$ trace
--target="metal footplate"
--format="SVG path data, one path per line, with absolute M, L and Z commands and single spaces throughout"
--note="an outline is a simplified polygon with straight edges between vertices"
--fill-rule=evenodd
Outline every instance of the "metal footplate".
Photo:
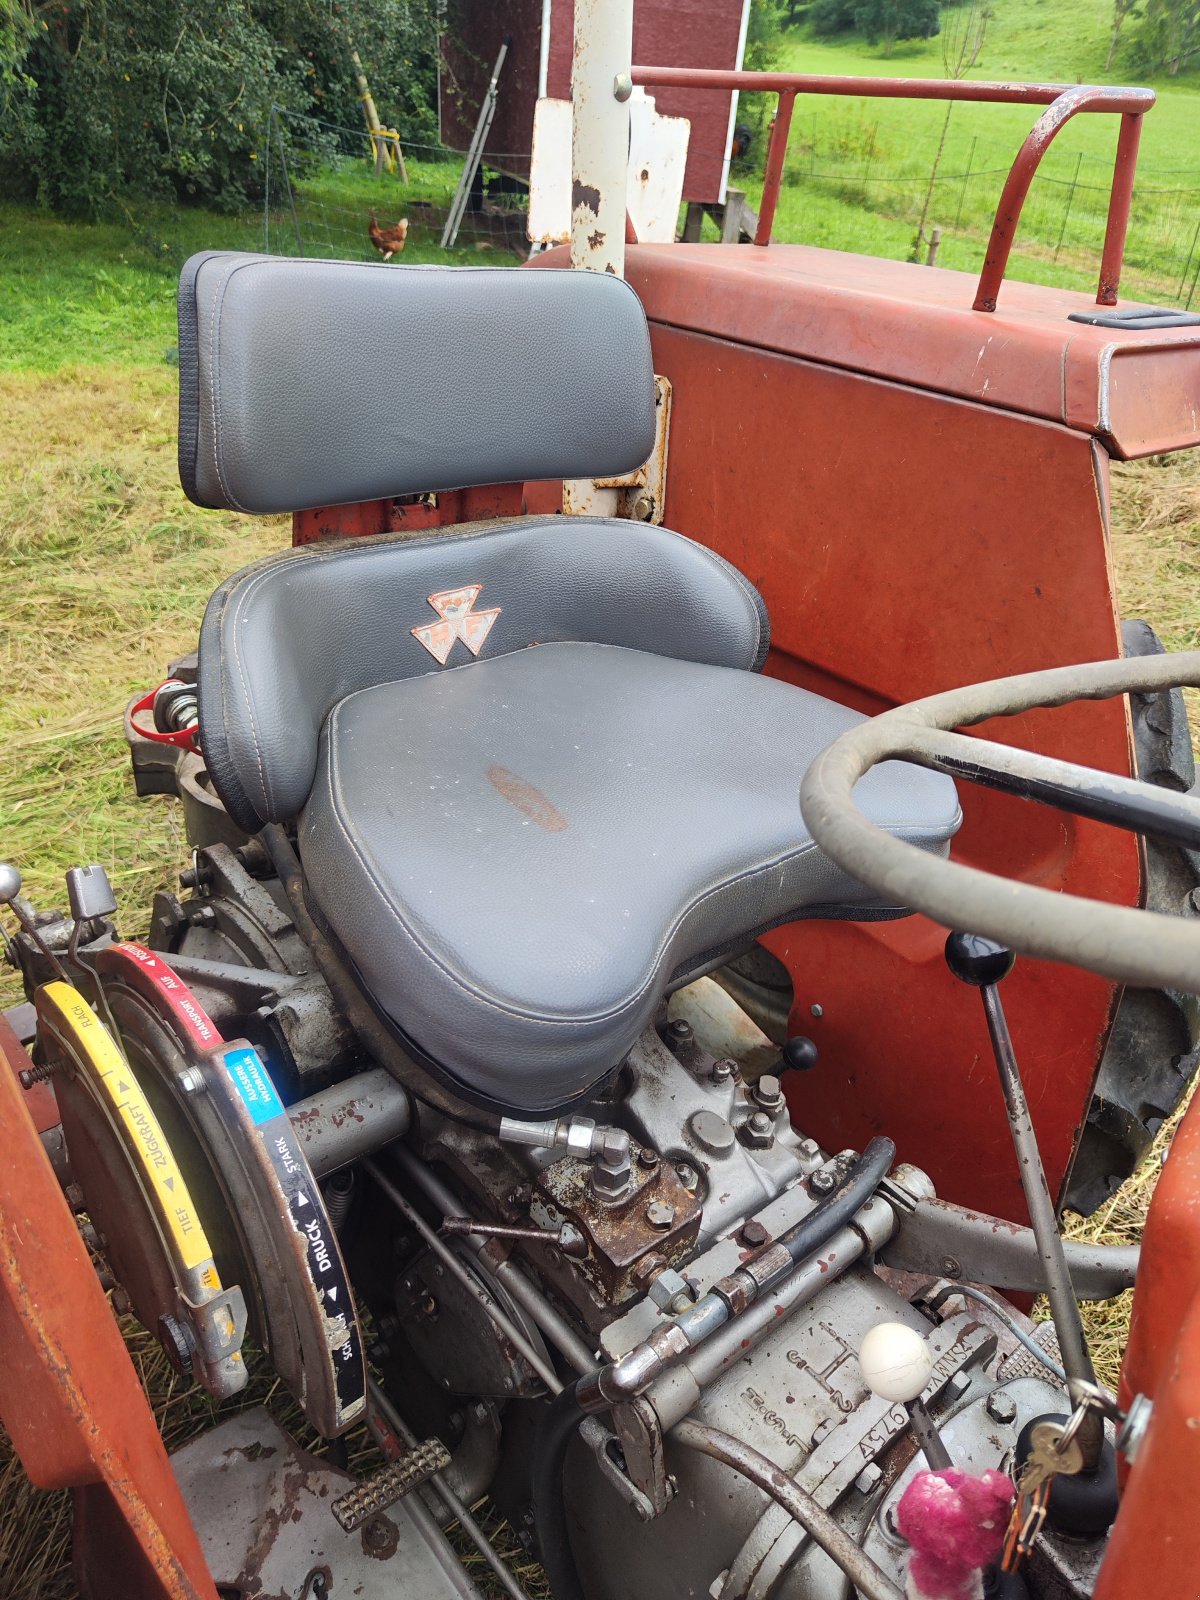
M 396 1461 L 389 1464 L 345 1494 L 333 1501 L 330 1508 L 336 1520 L 346 1532 L 352 1532 L 451 1464 L 450 1453 L 440 1439 L 433 1437 L 416 1446 Z

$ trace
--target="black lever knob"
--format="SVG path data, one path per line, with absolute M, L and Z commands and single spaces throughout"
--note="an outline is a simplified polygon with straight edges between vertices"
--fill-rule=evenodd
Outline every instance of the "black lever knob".
M 983 988 L 998 984 L 1012 971 L 1016 958 L 1013 951 L 1002 945 L 981 935 L 963 932 L 953 932 L 948 937 L 945 947 L 945 959 L 952 974 L 961 981 L 972 986 Z
M 818 1049 L 813 1040 L 805 1036 L 793 1036 L 783 1045 L 781 1066 L 783 1070 L 808 1071 L 816 1065 L 818 1057 Z

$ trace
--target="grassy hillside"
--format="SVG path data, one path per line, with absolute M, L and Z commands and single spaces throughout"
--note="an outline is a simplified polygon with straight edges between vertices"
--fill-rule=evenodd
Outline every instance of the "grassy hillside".
M 776 237 L 904 258 L 911 248 L 944 127 L 945 143 L 926 225 L 943 231 L 939 264 L 977 271 L 1004 176 L 1038 113 L 1035 107 L 957 104 L 946 123 L 946 106 L 931 102 L 810 97 L 797 101 Z M 1187 261 L 1200 219 L 1200 74 L 1153 83 L 1159 101 L 1145 119 L 1136 196 L 1127 252 L 1129 292 L 1162 300 L 1184 297 L 1196 263 Z M 1104 225 L 1118 123 L 1112 115 L 1079 115 L 1063 129 L 1046 155 L 1022 217 L 1013 276 L 1085 287 L 1094 274 Z M 1144 82 L 1143 75 L 1130 68 L 1127 42 L 1106 74 L 1109 9 L 1090 0 L 996 0 L 983 49 L 970 78 L 1072 83 L 1079 81 Z M 945 78 L 942 38 L 898 44 L 890 56 L 855 35 L 819 41 L 797 28 L 783 32 L 778 67 L 803 73 Z M 761 190 L 762 140 L 736 178 L 755 199 Z M 748 96 L 741 112 L 753 122 L 759 109 Z

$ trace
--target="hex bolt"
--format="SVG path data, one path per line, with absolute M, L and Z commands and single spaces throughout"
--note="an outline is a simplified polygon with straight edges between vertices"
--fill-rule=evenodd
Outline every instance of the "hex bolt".
M 783 1096 L 779 1079 L 771 1074 L 764 1074 L 755 1085 L 753 1093 L 755 1101 L 766 1112 L 774 1113 L 781 1109 L 783 1104 Z
M 205 1090 L 206 1086 L 204 1078 L 199 1069 L 190 1066 L 184 1068 L 177 1076 L 177 1082 L 185 1094 L 191 1095 L 199 1093 Z
M 654 1169 L 659 1163 L 659 1156 L 658 1152 L 648 1147 L 644 1147 L 639 1150 L 638 1161 L 640 1166 L 647 1169 Z
M 882 1470 L 876 1463 L 872 1462 L 865 1466 L 854 1481 L 854 1486 L 863 1496 L 871 1494 L 882 1480 Z
M 696 1190 L 699 1185 L 699 1174 L 695 1166 L 686 1161 L 679 1161 L 675 1165 L 677 1175 L 682 1185 L 690 1191 Z
M 652 1200 L 646 1205 L 645 1214 L 647 1222 L 653 1227 L 660 1230 L 668 1229 L 673 1225 L 675 1218 L 675 1211 L 673 1206 L 660 1200 Z
M 613 85 L 613 91 L 614 99 L 619 103 L 625 103 L 630 99 L 633 91 L 633 83 L 631 75 L 626 71 L 615 75 Z
M 666 1031 L 666 1041 L 669 1047 L 674 1050 L 691 1043 L 693 1038 L 693 1031 L 690 1024 L 684 1018 L 677 1018 L 668 1024 Z
M 820 1159 L 821 1151 L 817 1142 L 809 1137 L 801 1142 L 798 1153 L 804 1161 L 815 1161 Z
M 740 1239 L 743 1244 L 751 1248 L 756 1248 L 766 1243 L 770 1237 L 768 1229 L 758 1219 L 749 1219 L 743 1225 L 740 1232 Z
M 1010 1393 L 1003 1389 L 996 1389 L 988 1397 L 986 1403 L 987 1414 L 996 1423 L 1006 1425 L 1013 1423 L 1017 1413 L 1016 1403 Z
M 652 496 L 643 491 L 633 499 L 631 508 L 634 520 L 648 521 L 652 519 L 655 508 L 655 502 Z
M 812 1191 L 823 1196 L 831 1193 L 837 1184 L 837 1175 L 833 1167 L 825 1166 L 813 1173 L 810 1179 L 810 1184 Z
M 734 1077 L 735 1063 L 729 1059 L 721 1059 L 714 1062 L 711 1071 L 711 1078 L 714 1083 L 722 1083 L 730 1081 Z

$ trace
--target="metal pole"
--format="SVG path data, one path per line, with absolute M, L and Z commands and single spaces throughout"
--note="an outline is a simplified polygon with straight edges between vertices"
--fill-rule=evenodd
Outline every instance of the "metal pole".
M 371 1178 L 452 1275 L 480 1306 L 503 1336 L 510 1342 L 542 1380 L 552 1396 L 558 1394 L 563 1386 L 554 1371 L 534 1348 L 526 1336 L 485 1293 L 457 1256 L 434 1231 L 374 1160 L 367 1158 L 361 1163 Z
M 1197 243 L 1200 239 L 1200 217 L 1198 219 L 1185 265 L 1182 272 L 1176 296 L 1177 300 L 1182 297 L 1188 274 L 1196 248 Z
M 1078 181 L 1081 164 L 1084 152 L 1080 151 L 1077 155 L 1076 166 L 1070 187 L 1059 236 L 1054 255 L 1054 260 L 1057 261 L 1065 235 L 1067 225 L 1071 211 Z
M 593 1372 L 599 1365 L 590 1348 L 510 1258 L 498 1263 L 487 1255 L 484 1240 L 467 1238 L 467 1245 L 479 1261 L 481 1270 L 490 1275 L 579 1373 Z M 405 1145 L 397 1145 L 391 1153 L 392 1158 L 410 1180 L 444 1213 L 456 1209 L 460 1201 L 423 1160 Z
M 530 1600 L 527 1594 L 492 1545 L 461 1499 L 448 1484 L 443 1473 L 434 1473 L 427 1484 L 443 1502 L 446 1510 L 459 1524 L 512 1600 Z M 374 1379 L 368 1379 L 368 1390 L 371 1401 L 397 1436 L 410 1450 L 416 1447 L 418 1438 Z M 424 1502 L 418 1499 L 415 1503 L 424 1506 Z
M 628 101 L 631 91 L 633 0 L 576 0 L 571 101 L 573 105 L 571 251 L 572 267 L 624 275 L 626 199 L 629 137 Z
M 546 98 L 548 91 L 548 74 L 550 41 L 551 33 L 553 0 L 542 0 L 542 15 L 539 51 L 538 98 Z
M 1141 112 L 1125 112 L 1122 116 L 1115 157 L 1113 179 L 1096 301 L 1101 305 L 1116 305 L 1126 238 L 1131 210 L 1133 185 L 1143 120 Z
M 965 172 L 963 176 L 963 181 L 954 226 L 955 232 L 959 228 L 964 204 L 967 185 L 971 174 L 974 156 L 977 144 L 977 136 L 973 136 Z
M 1095 1384 L 1095 1375 L 1066 1259 L 1065 1252 L 1007 1022 L 997 986 L 993 984 L 982 987 L 981 992 L 1026 1203 L 1043 1270 L 1045 1287 L 1067 1377 Z M 1098 1413 L 1089 1412 L 1077 1436 L 1084 1458 L 1084 1470 L 1095 1470 L 1103 1444 L 1103 1423 Z
M 768 149 L 759 217 L 754 243 L 760 246 L 768 245 L 782 180 L 795 96 L 789 93 L 780 92 Z

